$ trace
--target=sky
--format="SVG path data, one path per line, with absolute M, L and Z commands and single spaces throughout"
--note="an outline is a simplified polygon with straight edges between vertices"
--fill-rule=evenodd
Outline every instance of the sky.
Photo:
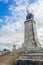
M 34 19 L 36 22 L 36 27 L 37 35 L 39 36 L 37 36 L 41 44 L 42 47 L 43 45 L 43 0 L 0 0 L 0 50 L 5 48 L 9 48 L 12 49 L 12 47 L 14 44 L 18 46 L 21 46 L 24 41 L 24 22 L 26 18 L 27 13 L 27 9 L 28 10 L 34 14 Z

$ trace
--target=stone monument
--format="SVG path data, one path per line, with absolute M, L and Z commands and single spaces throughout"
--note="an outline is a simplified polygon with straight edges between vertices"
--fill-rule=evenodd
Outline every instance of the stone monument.
M 34 46 L 40 47 L 40 43 L 38 41 L 36 30 L 35 24 L 37 23 L 34 21 L 34 15 L 31 13 L 27 12 L 26 21 L 24 22 L 25 28 L 25 33 L 23 34 L 25 34 L 23 46 L 30 47 L 36 47 Z

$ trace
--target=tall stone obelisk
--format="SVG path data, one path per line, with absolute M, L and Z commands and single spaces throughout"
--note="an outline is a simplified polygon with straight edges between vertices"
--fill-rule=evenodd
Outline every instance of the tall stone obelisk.
M 36 47 L 34 46 L 40 47 L 40 43 L 38 42 L 36 30 L 34 18 L 33 14 L 28 12 L 26 17 L 26 21 L 24 22 L 25 28 L 25 34 L 24 41 L 23 45 L 29 47 Z

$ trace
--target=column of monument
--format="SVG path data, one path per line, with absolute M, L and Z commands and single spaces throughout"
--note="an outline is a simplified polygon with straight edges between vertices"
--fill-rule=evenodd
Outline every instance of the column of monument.
M 25 28 L 25 34 L 24 41 L 24 45 L 28 47 L 34 47 L 35 46 L 40 47 L 40 43 L 38 42 L 37 35 L 36 31 L 34 18 L 33 14 L 28 12 L 26 17 L 26 21 L 24 22 Z

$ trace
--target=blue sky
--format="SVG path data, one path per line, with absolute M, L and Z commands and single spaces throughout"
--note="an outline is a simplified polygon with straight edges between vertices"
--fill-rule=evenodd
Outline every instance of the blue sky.
M 21 45 L 24 41 L 24 23 L 26 16 L 27 12 L 25 11 L 28 10 L 34 14 L 34 18 L 36 22 L 36 26 L 37 30 L 38 38 L 40 41 L 43 47 L 43 41 L 42 43 L 43 37 L 43 0 L 0 0 L 0 50 L 4 48 L 9 48 L 9 44 L 10 45 L 10 49 L 11 49 L 13 44 L 16 44 Z

